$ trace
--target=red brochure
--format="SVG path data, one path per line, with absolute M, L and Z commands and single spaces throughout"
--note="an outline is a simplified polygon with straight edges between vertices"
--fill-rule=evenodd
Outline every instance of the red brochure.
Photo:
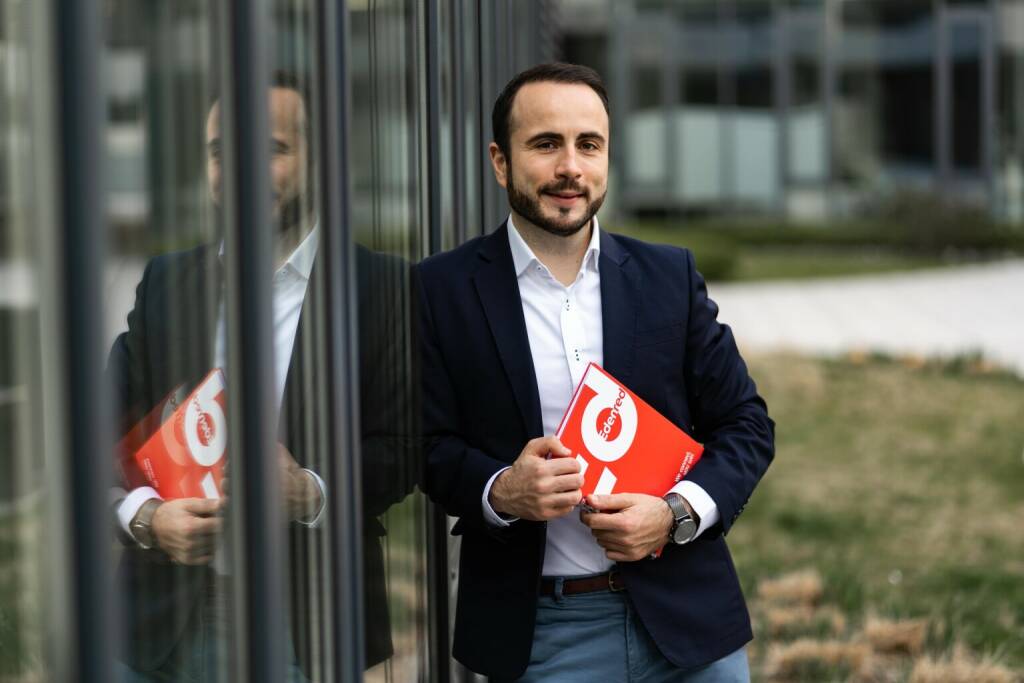
M 661 497 L 686 476 L 702 455 L 703 446 L 634 394 L 598 365 L 591 363 L 587 368 L 564 415 L 557 434 L 563 445 L 573 451 L 584 475 L 583 494 L 640 493 Z
M 221 497 L 223 474 L 227 451 L 226 406 L 226 385 L 224 376 L 220 369 L 213 369 L 187 397 L 179 401 L 180 388 L 163 400 L 123 438 L 119 445 L 125 478 L 130 486 L 150 485 L 165 499 L 192 497 L 215 499 Z

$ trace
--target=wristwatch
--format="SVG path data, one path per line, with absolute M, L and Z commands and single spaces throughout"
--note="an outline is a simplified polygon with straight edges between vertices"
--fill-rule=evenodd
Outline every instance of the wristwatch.
M 671 510 L 674 520 L 669 532 L 669 540 L 673 543 L 680 545 L 690 542 L 696 535 L 698 526 L 684 503 L 681 495 L 673 492 L 665 495 L 664 499 Z
M 152 528 L 152 519 L 156 509 L 164 502 L 157 498 L 151 498 L 142 505 L 130 523 L 129 528 L 134 538 L 140 547 L 147 550 L 156 546 L 156 540 Z

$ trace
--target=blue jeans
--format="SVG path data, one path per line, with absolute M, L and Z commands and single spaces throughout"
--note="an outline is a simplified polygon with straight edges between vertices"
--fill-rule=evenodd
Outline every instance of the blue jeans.
M 706 666 L 692 670 L 679 670 L 662 655 L 630 605 L 624 593 L 600 591 L 569 596 L 558 595 L 541 597 L 538 604 L 537 621 L 529 665 L 519 683 L 547 682 L 570 683 L 591 683 L 595 681 L 612 681 L 624 683 L 748 683 L 750 678 L 746 651 L 742 648 Z
M 143 673 L 135 670 L 120 662 L 115 662 L 115 683 L 213 683 L 230 680 L 229 663 L 231 641 L 227 630 L 230 621 L 226 591 L 211 583 L 196 609 L 183 634 L 167 661 L 156 671 Z M 288 664 L 286 670 L 286 683 L 309 683 L 297 664 L 290 633 L 286 630 Z

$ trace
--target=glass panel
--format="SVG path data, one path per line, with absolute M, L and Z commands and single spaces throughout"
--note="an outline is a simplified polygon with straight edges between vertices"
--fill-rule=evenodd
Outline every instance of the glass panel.
M 952 157 L 953 165 L 957 170 L 978 173 L 981 169 L 981 156 L 983 132 L 982 125 L 982 52 L 985 48 L 986 37 L 982 26 L 975 22 L 957 22 L 951 26 L 949 44 L 951 67 L 951 111 Z
M 843 5 L 841 41 L 839 55 L 839 88 L 833 125 L 835 173 L 842 180 L 874 183 L 886 178 L 923 181 L 934 174 L 934 20 L 932 2 L 924 0 L 909 0 L 895 4 L 884 0 L 862 0 Z
M 424 681 L 429 674 L 426 540 L 427 510 L 425 498 L 414 489 L 419 477 L 419 456 L 414 447 L 414 431 L 418 416 L 417 391 L 411 364 L 415 347 L 410 337 L 411 312 L 408 275 L 410 264 L 424 253 L 426 180 L 423 168 L 425 101 L 419 97 L 423 49 L 422 34 L 425 16 L 417 11 L 421 2 L 395 1 L 351 5 L 353 115 L 352 155 L 354 230 L 359 246 L 357 252 L 360 395 L 364 511 L 364 601 L 368 672 L 367 681 Z
M 0 1 L 0 212 L 0 680 L 45 680 L 55 675 L 46 657 L 47 644 L 43 634 L 50 627 L 44 620 L 46 588 L 53 559 L 42 541 L 57 533 L 47 514 L 40 402 L 42 372 L 39 353 L 40 283 L 45 281 L 40 272 L 38 233 L 43 229 L 33 178 L 39 175 L 39 162 L 44 152 L 39 135 L 49 137 L 53 131 L 34 129 L 32 71 L 42 46 L 31 43 L 32 33 L 41 29 L 31 3 Z
M 236 132 L 224 109 L 213 46 L 213 4 L 194 2 L 140 4 L 122 0 L 111 5 L 107 63 L 111 82 L 108 130 L 110 245 L 106 307 L 111 352 L 107 373 L 114 388 L 120 479 L 114 506 L 120 551 L 117 581 L 125 606 L 121 667 L 159 677 L 219 680 L 230 676 L 232 645 L 242 632 L 233 621 L 232 595 L 241 574 L 224 532 L 232 522 L 225 497 L 232 492 L 230 460 L 245 456 L 229 452 L 227 379 L 240 368 L 246 345 L 232 342 L 229 321 L 232 295 L 224 279 L 232 257 L 223 241 L 230 172 L 228 151 Z M 264 445 L 277 467 L 281 501 L 280 520 L 287 609 L 280 626 L 288 680 L 322 680 L 329 656 L 327 639 L 330 571 L 322 512 L 330 494 L 323 482 L 328 476 L 326 373 L 314 369 L 327 367 L 322 278 L 318 274 L 320 232 L 313 174 L 318 164 L 313 129 L 313 81 L 309 5 L 281 0 L 273 3 L 268 106 L 271 270 L 266 272 L 270 299 L 259 303 L 271 321 L 272 366 L 265 387 L 246 387 L 246 391 L 266 391 L 273 405 L 275 443 Z M 245 606 L 258 619 L 262 605 Z
M 998 128 L 995 132 L 995 164 L 998 171 L 996 181 L 1000 199 L 999 208 L 1004 217 L 1018 223 L 1024 219 L 1024 3 L 1020 0 L 1005 0 L 1000 3 L 996 23 L 1001 28 L 998 32 L 997 83 L 998 109 L 997 114 Z
M 804 1 L 787 7 L 784 22 L 780 28 L 786 32 L 785 39 L 789 89 L 789 107 L 787 111 L 789 180 L 800 182 L 820 181 L 824 179 L 825 167 L 825 117 L 822 84 L 824 14 L 820 5 L 809 5 Z
M 682 162 L 682 171 L 675 180 L 676 193 L 692 206 L 703 206 L 720 203 L 724 200 L 722 151 L 724 123 L 724 105 L 722 83 L 725 54 L 723 49 L 719 7 L 717 2 L 702 2 L 682 3 L 676 10 L 681 32 L 680 49 L 681 57 L 680 90 L 683 106 L 676 120 L 680 133 L 677 137 L 678 155 Z
M 212 103 L 216 94 L 208 10 L 199 3 L 143 3 L 119 0 L 108 4 L 106 39 L 108 214 L 110 228 L 104 294 L 105 336 L 110 352 L 106 373 L 112 388 L 118 479 L 112 493 L 112 525 L 116 542 L 115 588 L 123 603 L 118 672 L 128 678 L 141 674 L 178 678 L 191 675 L 226 681 L 231 623 L 227 583 L 232 579 L 223 531 L 226 418 L 220 404 L 225 394 L 218 369 L 226 369 L 219 212 L 222 185 L 217 163 L 222 124 Z
M 748 1 L 735 4 L 735 30 L 730 32 L 734 73 L 734 86 L 736 110 L 731 122 L 732 138 L 729 145 L 732 157 L 730 166 L 735 175 L 732 183 L 733 201 L 745 205 L 769 204 L 775 199 L 778 188 L 778 145 L 779 127 L 774 105 L 774 82 L 772 68 L 775 46 L 775 35 L 771 3 Z

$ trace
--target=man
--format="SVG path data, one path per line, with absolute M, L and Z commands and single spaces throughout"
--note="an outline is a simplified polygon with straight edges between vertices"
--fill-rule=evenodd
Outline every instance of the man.
M 752 637 L 748 613 L 724 539 L 772 458 L 774 426 L 739 355 L 729 328 L 716 322 L 717 311 L 688 250 L 648 244 L 603 232 L 595 216 L 605 196 L 608 176 L 609 120 L 606 92 L 596 72 L 579 66 L 547 63 L 517 75 L 497 98 L 492 115 L 494 140 L 489 147 L 495 178 L 507 191 L 511 210 L 508 220 L 494 232 L 420 264 L 425 434 L 428 441 L 427 492 L 458 520 L 452 532 L 462 537 L 454 655 L 471 669 L 495 678 L 529 681 L 729 681 L 749 679 L 744 646 Z M 685 480 L 660 497 L 626 493 L 588 497 L 593 513 L 580 512 L 582 474 L 572 454 L 553 435 L 588 362 L 596 362 L 706 447 L 702 458 Z
M 336 455 L 319 448 L 329 416 L 316 405 L 326 391 L 320 344 L 331 314 L 319 304 L 323 277 L 317 277 L 319 236 L 312 179 L 309 112 L 300 82 L 287 74 L 277 74 L 269 92 L 274 263 L 273 287 L 274 399 L 280 412 L 277 451 L 284 506 L 288 520 L 291 657 L 289 680 L 315 679 L 314 652 L 324 653 L 321 607 L 331 577 L 321 574 L 324 512 L 329 493 L 319 474 Z M 204 499 L 161 500 L 154 489 L 141 485 L 123 493 L 116 504 L 119 529 L 126 544 L 117 578 L 127 606 L 126 642 L 120 657 L 131 667 L 124 677 L 130 680 L 215 680 L 226 663 L 229 621 L 225 599 L 231 575 L 222 540 L 224 502 Z M 221 245 L 214 244 L 154 258 L 146 268 L 127 329 L 112 346 L 108 368 L 118 399 L 123 430 L 129 429 L 170 393 L 183 398 L 213 367 L 227 368 Z M 409 492 L 418 477 L 407 433 L 411 405 L 402 383 L 408 381 L 403 320 L 369 305 L 369 298 L 383 286 L 398 297 L 408 284 L 405 266 L 398 261 L 357 249 L 356 261 L 359 290 L 361 434 L 363 459 L 365 610 L 368 666 L 391 656 L 391 647 L 380 541 L 384 531 L 376 517 Z M 207 120 L 207 172 L 213 204 L 222 205 L 221 128 L 219 105 L 214 103 Z

